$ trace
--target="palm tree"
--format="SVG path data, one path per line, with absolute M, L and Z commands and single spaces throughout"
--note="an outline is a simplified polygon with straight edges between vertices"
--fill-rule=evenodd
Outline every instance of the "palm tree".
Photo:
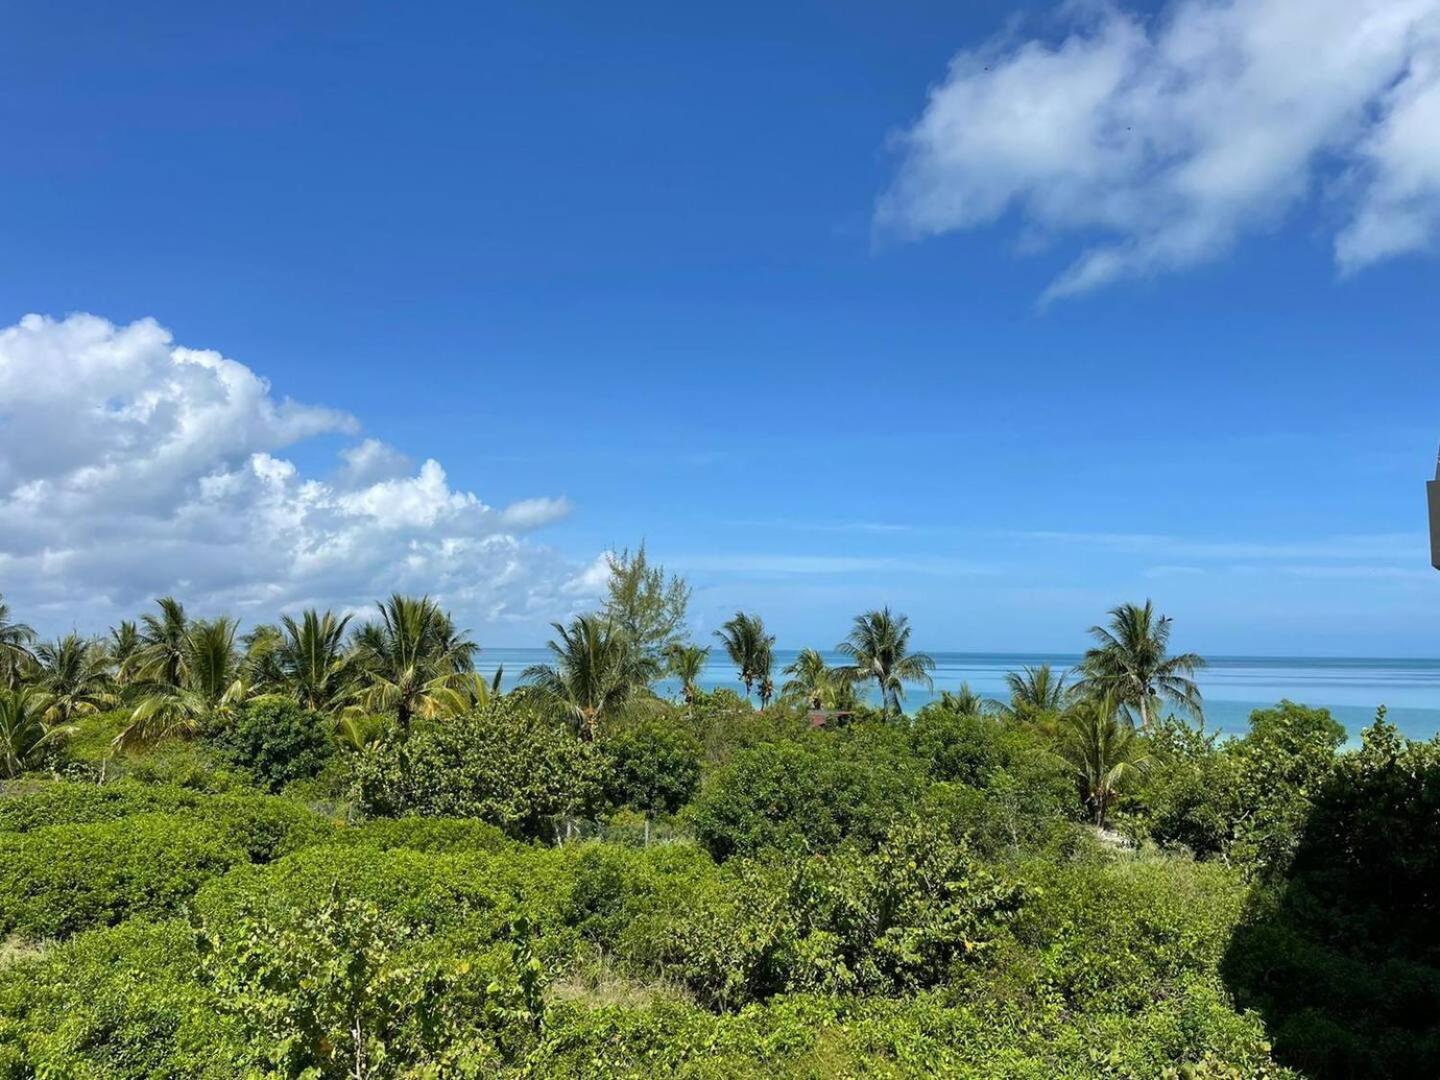
M 940 707 L 957 715 L 978 717 L 993 713 L 997 704 L 973 690 L 967 682 L 963 682 L 956 691 L 942 691 L 938 700 Z
M 73 732 L 72 727 L 47 723 L 45 716 L 50 704 L 46 694 L 33 686 L 14 689 L 0 689 L 0 778 L 12 778 L 38 763 L 44 750 Z
M 0 686 L 13 687 L 17 684 L 22 671 L 34 658 L 29 647 L 35 636 L 34 631 L 26 624 L 10 621 L 10 607 L 0 594 Z
M 379 602 L 380 620 L 363 625 L 355 635 L 357 662 L 364 685 L 359 701 L 368 711 L 393 713 L 402 736 L 408 734 L 414 716 L 431 717 L 449 713 L 453 699 L 446 693 L 471 671 L 478 647 L 457 630 L 449 616 L 431 598 L 409 598 L 396 593 L 387 601 Z
M 1041 664 L 1037 666 L 1025 666 L 1018 672 L 1007 673 L 1005 679 L 1011 694 L 1009 709 L 1010 714 L 1020 719 L 1027 720 L 1043 715 L 1060 713 L 1072 695 L 1063 672 L 1057 675 L 1049 664 Z
M 880 690 L 883 710 L 890 714 L 899 714 L 904 694 L 904 684 L 908 682 L 921 683 L 928 688 L 934 685 L 929 673 L 935 668 L 934 660 L 925 653 L 910 653 L 909 646 L 911 632 L 907 617 L 893 615 L 888 608 L 857 615 L 849 637 L 837 646 L 837 651 L 851 658 L 854 663 L 852 670 L 856 681 L 874 678 Z
M 533 665 L 525 670 L 522 677 L 553 705 L 561 709 L 582 739 L 595 740 L 604 726 L 658 674 L 658 663 L 639 649 L 627 632 L 598 616 L 588 615 L 575 618 L 568 627 L 559 623 L 552 624 L 559 638 L 547 643 L 554 659 L 551 665 Z
M 1201 716 L 1201 693 L 1192 676 L 1206 664 L 1198 654 L 1166 655 L 1173 620 L 1166 616 L 1156 616 L 1153 604 L 1148 598 L 1144 605 L 1123 604 L 1111 610 L 1109 627 L 1093 626 L 1090 631 L 1098 646 L 1087 651 L 1081 663 L 1082 679 L 1077 689 L 1092 696 L 1108 692 L 1123 704 L 1138 711 L 1143 729 L 1149 729 L 1157 703 L 1164 698 L 1191 716 Z
M 785 674 L 792 676 L 782 687 L 782 697 L 803 701 L 813 710 L 829 709 L 842 711 L 854 708 L 857 703 L 851 669 L 830 667 L 818 650 L 807 648 L 800 651 L 793 663 L 783 669 Z
M 130 620 L 123 620 L 115 627 L 111 628 L 106 646 L 114 680 L 119 687 L 128 686 L 133 679 L 135 659 L 142 646 L 137 624 Z
M 244 647 L 243 668 L 245 680 L 256 693 L 281 692 L 285 686 L 279 663 L 279 653 L 284 641 L 284 636 L 280 628 L 272 624 L 258 624 L 241 638 Z
M 1062 756 L 1071 766 L 1083 801 L 1096 826 L 1104 829 L 1109 808 L 1127 784 L 1149 771 L 1153 760 L 1146 754 L 1122 701 L 1114 694 L 1104 694 L 1078 702 L 1064 717 L 1060 750 Z
M 757 681 L 761 681 L 763 690 L 773 664 L 774 636 L 766 634 L 763 621 L 759 616 L 738 612 L 714 634 L 723 642 L 728 654 L 737 667 L 739 676 L 749 696 Z
M 698 697 L 699 691 L 698 682 L 708 661 L 710 649 L 694 644 L 677 644 L 671 646 L 667 652 L 668 672 L 681 681 L 683 696 L 686 704 L 694 704 Z
M 345 636 L 350 616 L 336 617 L 332 612 L 304 611 L 299 622 L 287 615 L 281 618 L 281 637 L 273 656 L 276 681 L 304 708 L 319 712 L 331 712 L 346 704 L 355 692 L 356 656 L 346 649 Z
M 227 616 L 215 619 L 190 621 L 179 644 L 179 654 L 175 667 L 181 674 L 180 685 L 152 682 L 132 713 L 128 724 L 115 738 L 116 747 L 151 745 L 171 737 L 188 737 L 217 722 L 225 720 L 250 694 L 235 647 L 236 622 Z
M 148 613 L 142 616 L 139 637 L 140 647 L 134 655 L 133 681 L 178 688 L 184 681 L 185 642 L 189 624 L 183 605 L 173 597 L 167 596 L 155 601 L 160 610 L 158 615 Z
M 53 642 L 41 644 L 35 652 L 39 670 L 38 684 L 48 697 L 46 720 L 53 725 L 68 726 L 77 717 L 93 713 L 114 703 L 110 673 L 110 659 L 104 648 L 95 642 L 72 633 Z

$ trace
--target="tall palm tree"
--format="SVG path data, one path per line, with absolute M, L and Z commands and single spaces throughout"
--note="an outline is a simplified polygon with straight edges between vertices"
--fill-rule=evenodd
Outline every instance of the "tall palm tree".
M 1056 714 L 1063 710 L 1071 695 L 1071 690 L 1066 685 L 1066 673 L 1057 674 L 1048 663 L 1035 666 L 1025 666 L 1018 672 L 1007 673 L 1005 679 L 1011 695 L 1009 713 L 1015 717 L 1028 720 L 1038 716 Z
M 180 672 L 181 680 L 178 686 L 156 681 L 146 684 L 146 692 L 133 711 L 129 722 L 114 740 L 118 747 L 151 745 L 171 737 L 188 737 L 215 723 L 224 721 L 248 697 L 249 689 L 235 645 L 237 623 L 227 616 L 211 620 L 196 620 L 188 623 L 179 644 L 179 656 L 175 669 Z
M 318 712 L 334 711 L 348 702 L 355 692 L 356 656 L 347 649 L 344 637 L 351 617 L 338 617 L 329 611 L 322 612 L 312 609 L 303 612 L 299 622 L 289 615 L 282 616 L 280 641 L 274 655 L 277 682 L 305 708 Z
M 0 686 L 13 687 L 18 683 L 22 670 L 35 659 L 29 647 L 35 636 L 34 631 L 27 624 L 11 621 L 9 606 L 0 594 Z
M 356 658 L 363 685 L 359 702 L 369 711 L 393 714 L 402 735 L 408 735 L 413 718 L 449 714 L 453 699 L 446 693 L 471 671 L 478 647 L 456 629 L 450 617 L 430 598 L 412 598 L 397 594 L 378 604 L 380 620 L 363 625 L 355 635 Z
M 111 705 L 115 700 L 110 673 L 110 659 L 104 648 L 95 642 L 72 633 L 55 641 L 41 644 L 35 651 L 39 671 L 38 684 L 48 697 L 46 720 L 52 725 L 67 726 L 78 717 L 93 713 Z
M 148 613 L 142 616 L 139 635 L 140 646 L 134 656 L 133 681 L 177 688 L 184 682 L 185 640 L 190 623 L 182 604 L 173 597 L 167 596 L 158 599 L 156 603 L 160 610 L 158 614 Z
M 74 728 L 48 723 L 45 717 L 49 706 L 48 696 L 37 688 L 28 686 L 15 689 L 0 689 L 0 778 L 13 778 L 39 762 L 44 751 L 70 734 Z
M 852 670 L 857 681 L 874 677 L 881 694 L 883 710 L 888 714 L 899 714 L 906 683 L 922 683 L 928 688 L 934 685 L 929 673 L 936 667 L 934 661 L 928 654 L 910 651 L 909 645 L 911 632 L 907 617 L 892 615 L 888 607 L 879 611 L 872 611 L 856 617 L 850 635 L 836 647 L 838 651 L 853 661 Z
M 708 661 L 710 649 L 694 644 L 674 644 L 666 651 L 668 672 L 681 681 L 682 693 L 686 704 L 692 704 L 697 700 L 699 692 L 699 680 Z
M 728 654 L 737 667 L 739 676 L 745 687 L 748 696 L 760 680 L 763 689 L 773 663 L 774 636 L 766 634 L 763 621 L 760 616 L 737 611 L 736 615 L 714 633 L 723 643 Z
M 1086 809 L 1098 827 L 1105 828 L 1109 808 L 1127 785 L 1149 771 L 1153 762 L 1143 747 L 1121 700 L 1113 694 L 1103 694 L 1080 701 L 1064 716 L 1060 749 L 1062 757 L 1070 764 Z
M 135 659 L 142 646 L 137 624 L 131 620 L 123 620 L 116 626 L 111 628 L 106 647 L 114 679 L 118 687 L 127 687 L 133 680 Z
M 559 623 L 552 624 L 559 638 L 546 643 L 553 656 L 553 664 L 528 666 L 522 677 L 553 705 L 561 709 L 582 739 L 595 740 L 605 725 L 658 674 L 658 663 L 637 647 L 629 633 L 598 616 L 588 615 L 575 618 L 568 627 Z
M 1091 695 L 1111 693 L 1119 702 L 1138 711 L 1143 729 L 1149 728 L 1160 700 L 1167 700 L 1189 715 L 1200 717 L 1202 707 L 1201 692 L 1192 677 L 1206 664 L 1202 657 L 1192 652 L 1171 656 L 1166 653 L 1173 620 L 1166 616 L 1157 616 L 1152 602 L 1147 599 L 1143 606 L 1127 603 L 1111 609 L 1109 627 L 1095 626 L 1089 631 L 1098 644 L 1082 657 L 1080 691 Z

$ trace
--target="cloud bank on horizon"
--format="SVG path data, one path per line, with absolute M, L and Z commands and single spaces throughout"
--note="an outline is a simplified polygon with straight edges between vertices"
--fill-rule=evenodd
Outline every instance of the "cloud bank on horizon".
M 395 590 L 434 594 L 471 620 L 544 620 L 564 613 L 595 591 L 595 574 L 525 536 L 569 514 L 566 499 L 538 497 L 497 508 L 451 486 L 441 465 L 432 458 L 417 468 L 397 449 L 359 435 L 359 421 L 340 411 L 273 398 L 268 382 L 249 367 L 216 352 L 182 347 L 152 318 L 122 326 L 79 313 L 60 320 L 30 314 L 0 333 L 0 587 L 19 611 L 99 620 L 132 613 L 154 596 L 173 592 L 200 610 L 227 609 L 256 619 L 310 604 L 353 610 Z M 279 452 L 318 436 L 351 437 L 333 474 L 308 477 Z
M 1090 245 L 1047 288 L 1045 300 L 1073 295 L 1123 279 L 1176 270 L 1219 258 L 1245 235 L 1273 227 L 1303 204 L 1318 202 L 1337 222 L 1332 253 L 1342 275 L 1390 257 L 1432 249 L 1440 235 L 1440 0 L 1176 0 L 1151 19 L 1104 1 L 1064 3 L 1057 12 L 1058 40 L 1008 34 L 956 55 L 917 122 L 897 138 L 901 159 L 898 175 L 876 209 L 877 228 L 914 239 L 987 225 L 1013 215 L 1020 223 L 1020 249 L 1033 251 L 1065 235 Z

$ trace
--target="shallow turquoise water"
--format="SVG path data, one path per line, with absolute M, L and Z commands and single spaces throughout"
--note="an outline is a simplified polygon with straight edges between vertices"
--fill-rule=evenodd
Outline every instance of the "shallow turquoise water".
M 1440 660 L 1335 658 L 1212 657 L 1198 680 L 1204 695 L 1206 727 L 1227 732 L 1244 732 L 1251 711 L 1286 698 L 1309 705 L 1328 707 L 1354 736 L 1373 719 L 1377 705 L 1387 705 L 1390 719 L 1407 735 L 1426 739 L 1440 732 Z M 943 690 L 954 690 L 964 681 L 984 696 L 999 698 L 1007 697 L 1004 675 L 1023 666 L 1047 663 L 1064 670 L 1073 666 L 1079 657 L 1064 655 L 936 652 L 935 691 L 912 690 L 906 698 L 906 710 L 916 709 Z M 525 666 L 548 661 L 546 649 L 493 649 L 481 653 L 479 668 L 490 673 L 503 664 L 505 686 L 514 685 Z M 722 686 L 742 689 L 729 662 L 715 653 L 702 681 L 707 688 Z M 784 680 L 778 673 L 796 654 L 781 649 L 777 655 L 777 683 Z

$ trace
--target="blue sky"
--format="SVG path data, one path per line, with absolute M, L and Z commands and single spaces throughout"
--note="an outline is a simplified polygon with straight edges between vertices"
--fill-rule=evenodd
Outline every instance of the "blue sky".
M 1164 8 L 943 3 L 647 4 L 340 5 L 20 4 L 0 39 L 1 327 L 38 312 L 53 321 L 0 343 L 0 451 L 2 592 L 42 629 L 101 625 L 165 587 L 253 615 L 306 601 L 356 605 L 389 581 L 440 593 L 489 645 L 529 645 L 588 596 L 585 571 L 603 550 L 639 542 L 694 581 L 696 628 L 706 633 L 738 606 L 761 611 L 787 646 L 837 641 L 854 612 L 884 602 L 908 613 L 931 648 L 1069 650 L 1114 602 L 1151 596 L 1176 619 L 1181 644 L 1213 653 L 1427 655 L 1440 648 L 1440 575 L 1427 568 L 1423 490 L 1440 438 L 1440 270 L 1432 246 L 1440 211 L 1440 134 L 1417 124 L 1433 87 L 1406 84 L 1435 46 L 1436 4 L 1419 0 L 1390 52 L 1335 75 L 1332 112 L 1291 115 L 1290 57 L 1250 51 L 1248 27 L 1293 16 L 1348 38 L 1343 6 L 1260 1 Z M 104 382 L 53 342 L 76 311 L 109 321 L 92 338 L 110 348 L 136 319 L 155 319 L 174 345 L 219 352 L 270 383 L 269 396 L 331 411 L 292 428 L 233 412 L 214 422 L 239 433 L 157 484 L 153 510 L 59 499 L 80 473 L 41 475 L 30 450 L 151 384 L 80 393 Z M 336 520 L 390 496 L 430 458 L 443 466 L 441 525 L 375 523 L 339 563 L 385 549 L 361 574 L 301 572 L 265 540 L 283 506 L 232 492 L 243 527 L 193 502 L 264 456 L 320 479 L 363 437 L 407 458 L 368 489 L 333 481 Z M 1204 20 L 1240 43 L 1264 109 L 1230 110 L 1217 77 L 1206 100 L 1173 89 L 1179 47 Z M 129 429 L 94 451 L 122 491 L 143 438 Z M 422 564 L 415 551 L 458 539 L 488 554 Z M 66 377 L 18 421 L 41 367 Z M 1098 96 L 1079 121 L 1055 110 L 1093 90 Z M 312 521 L 304 552 L 340 533 Z

